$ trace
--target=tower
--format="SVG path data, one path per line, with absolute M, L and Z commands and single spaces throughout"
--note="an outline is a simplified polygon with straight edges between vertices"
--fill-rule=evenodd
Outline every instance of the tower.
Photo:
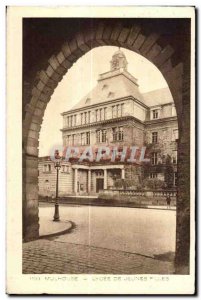
M 124 69 L 122 70 L 127 71 L 127 65 L 128 63 L 125 55 L 120 49 L 119 47 L 119 50 L 114 53 L 112 57 L 112 60 L 110 61 L 111 67 L 111 71 L 117 70 L 120 69 Z

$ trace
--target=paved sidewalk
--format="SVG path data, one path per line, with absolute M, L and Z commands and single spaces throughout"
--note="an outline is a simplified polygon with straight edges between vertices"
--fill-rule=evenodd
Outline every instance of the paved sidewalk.
M 23 273 L 26 274 L 170 274 L 174 273 L 173 262 L 163 261 L 140 255 L 126 252 L 82 245 L 56 241 L 55 239 L 42 239 L 23 244 Z
M 58 235 L 58 234 L 66 232 L 71 229 L 72 225 L 72 222 L 65 220 L 61 220 L 58 222 L 54 222 L 53 219 L 48 216 L 43 216 L 41 217 L 40 218 L 40 223 L 39 234 L 42 238 L 42 236 L 51 235 Z

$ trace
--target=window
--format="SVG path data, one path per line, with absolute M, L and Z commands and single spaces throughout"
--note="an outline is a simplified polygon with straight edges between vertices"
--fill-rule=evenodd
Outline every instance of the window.
M 97 130 L 96 133 L 96 143 L 105 143 L 107 140 L 107 130 L 105 129 L 101 130 Z
M 96 142 L 99 143 L 100 143 L 100 130 L 97 130 L 96 133 Z
M 153 115 L 153 119 L 158 119 L 159 115 L 159 111 L 158 110 L 154 110 L 152 111 Z
M 98 109 L 97 108 L 95 112 L 96 116 L 96 122 L 99 121 Z
M 81 126 L 83 123 L 83 113 L 81 113 Z
M 90 104 L 90 100 L 92 99 L 88 98 L 85 100 L 86 105 L 87 104 Z
M 150 178 L 152 179 L 157 178 L 157 175 L 159 174 L 155 173 L 150 173 Z
M 177 150 L 174 150 L 172 156 L 172 162 L 173 164 L 177 164 Z
M 100 120 L 103 120 L 103 109 L 101 107 L 100 112 Z
M 74 126 L 73 125 L 73 116 L 70 116 L 70 127 Z
M 74 126 L 76 126 L 76 117 L 78 116 L 74 115 Z
M 107 107 L 105 107 L 104 110 L 104 120 L 108 119 L 107 118 Z
M 89 145 L 90 143 L 90 132 L 86 132 L 86 144 Z
M 121 128 L 113 128 L 113 141 L 123 141 L 124 137 L 123 127 L 119 127 Z
M 51 164 L 46 164 L 44 165 L 43 166 L 43 172 L 46 173 L 50 173 L 51 171 Z
M 172 141 L 176 141 L 178 138 L 178 129 L 173 129 L 172 134 Z
M 76 135 L 74 133 L 72 136 L 72 144 L 74 147 L 75 143 L 75 139 Z
M 70 147 L 72 144 L 72 135 L 69 135 L 69 143 L 68 143 Z
M 119 128 L 118 133 L 118 139 L 119 141 L 123 141 L 124 136 L 123 135 L 123 128 L 121 128 L 123 127 Z
M 102 141 L 104 144 L 107 140 L 107 132 L 104 128 L 104 130 L 102 130 Z
M 157 143 L 158 141 L 158 132 L 152 132 L 152 143 Z
M 151 157 L 151 161 L 152 165 L 156 165 L 158 161 L 157 154 L 157 152 L 153 152 Z
M 85 145 L 86 143 L 86 134 L 85 133 L 81 133 L 81 145 Z
M 117 113 L 117 117 L 120 117 L 121 115 L 121 105 L 117 105 L 116 107 Z
M 89 110 L 88 115 L 88 123 L 90 123 L 91 112 Z
M 108 98 L 114 97 L 114 93 L 113 92 L 109 92 L 108 94 Z
M 121 104 L 121 116 L 125 115 L 124 114 L 124 104 Z
M 88 123 L 87 122 L 87 112 L 85 112 L 84 115 L 84 124 Z
M 61 168 L 61 172 L 66 173 L 70 173 L 69 170 L 69 166 L 65 165 L 62 165 Z
M 112 118 L 116 118 L 116 106 L 112 106 Z
M 117 128 L 114 128 L 112 129 L 113 133 L 113 141 L 117 141 Z
M 176 116 L 176 109 L 174 103 L 172 106 L 172 116 Z
M 174 172 L 174 186 L 177 186 L 178 179 L 177 172 Z

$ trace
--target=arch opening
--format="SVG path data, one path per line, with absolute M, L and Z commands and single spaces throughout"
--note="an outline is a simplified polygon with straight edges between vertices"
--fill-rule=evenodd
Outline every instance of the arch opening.
M 91 49 L 103 45 L 119 46 L 139 53 L 156 65 L 163 75 L 167 82 L 173 96 L 175 103 L 177 112 L 180 135 L 180 145 L 189 143 L 183 135 L 187 125 L 182 118 L 184 116 L 183 105 L 182 88 L 184 83 L 183 72 L 185 65 L 183 62 L 178 62 L 175 67 L 171 60 L 174 50 L 169 44 L 162 47 L 156 43 L 160 36 L 154 33 L 147 36 L 140 34 L 140 27 L 124 28 L 118 25 L 114 28 L 108 27 L 101 24 L 91 31 L 77 34 L 75 38 L 63 45 L 60 52 L 56 55 L 51 57 L 48 61 L 48 65 L 47 69 L 42 71 L 37 74 L 36 80 L 32 91 L 32 95 L 29 103 L 26 107 L 26 113 L 23 126 L 24 140 L 24 151 L 25 173 L 24 178 L 25 182 L 24 205 L 24 232 L 25 240 L 36 238 L 38 230 L 38 210 L 37 208 L 38 192 L 36 188 L 33 195 L 33 190 L 37 185 L 37 176 L 31 176 L 31 183 L 29 182 L 30 176 L 28 172 L 37 170 L 38 144 L 39 134 L 45 109 L 50 98 L 54 90 L 65 74 L 72 65 L 80 57 Z M 185 257 L 181 258 L 181 252 L 177 257 L 178 264 L 188 264 L 188 250 Z M 184 190 L 178 189 L 179 196 L 189 197 L 188 186 Z M 180 234 L 178 232 L 177 237 L 177 253 L 179 253 L 182 243 Z M 179 153 L 179 157 L 183 155 L 182 159 L 188 165 L 188 153 Z M 27 208 L 27 201 L 31 201 L 30 194 L 35 200 L 31 207 Z M 177 214 L 178 218 L 177 225 L 181 222 L 181 215 L 179 209 Z M 180 187 L 184 188 L 184 182 L 179 180 Z M 185 210 L 188 210 L 189 205 L 186 200 L 185 206 Z M 188 234 L 184 243 L 188 243 Z M 178 172 L 182 171 L 181 165 Z M 181 203 L 178 207 L 182 210 Z M 188 219 L 188 214 L 184 217 Z M 188 77 L 185 82 L 188 81 Z

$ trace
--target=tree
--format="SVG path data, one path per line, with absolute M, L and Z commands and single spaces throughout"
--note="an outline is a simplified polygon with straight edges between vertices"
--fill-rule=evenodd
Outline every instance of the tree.
M 160 189 L 164 187 L 164 182 L 162 180 L 155 178 L 149 178 L 151 179 L 146 179 L 144 180 L 142 185 L 144 188 L 148 188 L 154 190 Z
M 174 171 L 173 164 L 172 164 L 170 155 L 167 155 L 166 160 L 165 172 L 164 176 L 165 182 L 167 188 L 172 188 L 174 184 Z

